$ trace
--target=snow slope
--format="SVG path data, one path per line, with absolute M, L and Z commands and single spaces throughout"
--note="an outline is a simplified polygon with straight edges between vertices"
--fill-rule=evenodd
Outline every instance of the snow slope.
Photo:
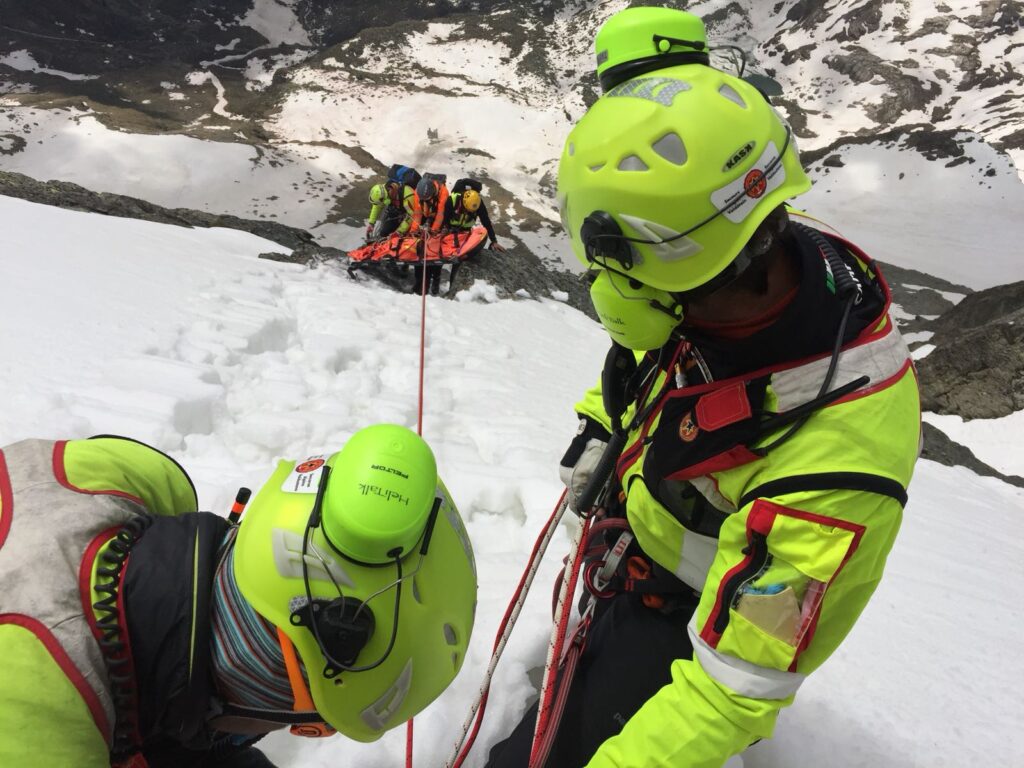
M 100 432 L 124 432 L 170 451 L 198 483 L 201 508 L 225 512 L 238 485 L 258 486 L 277 458 L 337 449 L 357 428 L 383 420 L 415 426 L 420 300 L 351 281 L 332 264 L 316 270 L 257 259 L 255 254 L 280 247 L 236 231 L 187 229 L 67 211 L 0 197 L 0 356 L 6 363 L 0 371 L 0 446 L 28 436 L 81 437 Z M 1024 749 L 1024 704 L 1017 690 L 1024 674 L 1018 639 L 1024 634 L 1024 492 L 991 479 L 921 461 L 912 487 L 903 530 L 878 593 L 844 646 L 806 683 L 795 705 L 781 717 L 775 740 L 755 745 L 745 756 L 746 768 L 1019 765 Z M 496 627 L 534 539 L 560 492 L 555 465 L 576 424 L 570 405 L 597 374 L 607 344 L 602 329 L 574 310 L 555 301 L 487 301 L 463 293 L 461 301 L 428 300 L 425 434 L 468 525 L 480 567 L 480 607 L 467 665 L 448 692 L 416 721 L 416 766 L 442 766 L 479 683 Z M 547 630 L 550 584 L 568 542 L 563 529 L 556 538 L 499 672 L 473 766 L 482 766 L 487 746 L 502 736 L 521 713 L 532 690 L 525 673 L 542 663 Z M 398 728 L 374 745 L 271 736 L 263 744 L 279 766 L 389 768 L 403 763 L 404 729 Z

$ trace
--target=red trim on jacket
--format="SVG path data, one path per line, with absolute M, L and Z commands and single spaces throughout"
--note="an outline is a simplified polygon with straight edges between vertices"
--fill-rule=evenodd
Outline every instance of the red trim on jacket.
M 79 566 L 79 589 L 80 599 L 86 619 L 95 639 L 99 642 L 102 635 L 96 623 L 92 602 L 91 578 L 94 564 L 100 549 L 120 531 L 120 526 L 114 526 L 99 533 L 90 541 L 85 550 Z
M 74 492 L 91 495 L 110 495 L 130 500 L 144 507 L 144 503 L 141 498 L 126 492 L 114 489 L 92 490 L 83 489 L 72 484 L 68 479 L 65 467 L 65 450 L 68 440 L 55 441 L 52 459 L 52 467 L 55 478 L 60 485 Z
M 853 539 L 842 560 L 825 587 L 825 591 L 835 581 L 858 548 L 866 527 L 847 520 L 821 515 L 777 504 L 765 499 L 756 499 L 747 518 L 748 541 L 751 541 L 750 532 L 757 532 L 767 538 L 778 516 L 784 516 L 850 531 L 853 535 Z M 728 571 L 719 582 L 715 604 L 700 633 L 701 638 L 712 647 L 717 647 L 722 635 L 714 631 L 714 626 L 722 610 L 728 610 L 728 606 L 723 606 L 724 588 L 731 578 L 750 563 L 753 555 L 751 550 L 739 564 Z M 796 649 L 789 671 L 796 671 L 799 657 L 812 641 L 820 616 L 822 599 L 810 620 L 810 625 Z
M 683 468 L 672 473 L 665 478 L 669 480 L 688 480 L 702 476 L 708 476 L 712 473 L 725 471 L 757 460 L 762 458 L 750 450 L 747 446 L 737 445 L 727 450 L 719 453 L 698 463 Z
M 2 548 L 9 533 L 13 518 L 13 493 L 4 453 L 0 449 L 0 548 Z
M 714 626 L 719 616 L 723 610 L 728 611 L 730 607 L 724 605 L 725 587 L 734 576 L 749 567 L 755 555 L 753 548 L 748 546 L 745 551 L 745 557 L 725 574 L 719 582 L 714 605 L 701 631 L 700 636 L 707 644 L 715 649 L 722 636 L 714 630 Z M 752 533 L 758 533 L 766 537 L 769 533 L 774 522 L 775 514 L 768 512 L 763 512 L 755 505 L 747 516 L 746 526 L 748 543 L 752 541 Z
M 104 741 L 108 740 L 111 729 L 107 716 L 98 696 L 64 650 L 60 643 L 48 628 L 36 619 L 23 614 L 7 613 L 0 615 L 0 624 L 12 624 L 28 630 L 37 637 L 63 672 L 78 691 L 87 707 Z
M 903 377 L 907 373 L 908 369 L 913 369 L 913 365 L 912 361 L 909 357 L 898 372 L 880 382 L 872 384 L 871 386 L 857 390 L 831 403 L 830 406 L 838 405 L 849 402 L 868 396 L 891 386 Z

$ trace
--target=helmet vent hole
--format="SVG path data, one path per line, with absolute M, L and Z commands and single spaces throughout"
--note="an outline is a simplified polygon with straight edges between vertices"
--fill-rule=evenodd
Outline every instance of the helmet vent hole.
M 457 644 L 457 636 L 454 627 L 450 624 L 446 623 L 443 628 L 445 639 L 447 644 L 453 646 Z
M 600 163 L 589 167 L 590 172 L 597 172 L 601 170 L 605 165 L 605 163 Z
M 457 669 L 459 665 L 459 657 L 457 652 L 452 652 L 451 659 L 453 668 Z
M 414 576 L 411 581 L 411 590 L 414 600 L 418 603 L 422 604 L 422 600 L 419 589 L 418 582 L 417 578 Z
M 674 132 L 669 132 L 652 145 L 652 149 L 660 156 L 664 159 L 676 165 L 684 165 L 688 158 L 686 149 L 680 136 Z
M 616 168 L 621 171 L 648 171 L 649 167 L 638 155 L 629 155 L 621 160 Z
M 575 154 L 575 146 L 573 142 L 569 142 L 567 150 L 567 154 L 570 156 L 574 156 Z
M 719 94 L 743 108 L 747 108 L 747 104 L 740 94 L 728 84 L 723 84 L 719 89 Z

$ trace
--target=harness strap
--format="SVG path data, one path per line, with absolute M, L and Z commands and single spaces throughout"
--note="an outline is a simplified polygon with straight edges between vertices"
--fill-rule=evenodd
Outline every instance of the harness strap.
M 739 500 L 737 507 L 741 509 L 758 498 L 768 498 L 787 494 L 811 491 L 840 490 L 865 491 L 889 497 L 897 501 L 903 508 L 909 499 L 906 490 L 898 481 L 883 476 L 857 472 L 830 472 L 799 475 L 770 481 L 756 487 L 747 493 Z

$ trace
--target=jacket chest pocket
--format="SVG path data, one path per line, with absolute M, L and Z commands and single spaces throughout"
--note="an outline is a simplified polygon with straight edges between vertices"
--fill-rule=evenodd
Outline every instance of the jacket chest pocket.
M 712 610 L 702 625 L 701 636 L 708 644 L 722 652 L 766 667 L 792 671 L 800 654 L 811 643 L 828 589 L 858 546 L 864 527 L 847 521 L 806 512 L 758 499 L 747 517 L 746 546 L 741 549 L 741 560 L 732 564 L 721 578 Z

